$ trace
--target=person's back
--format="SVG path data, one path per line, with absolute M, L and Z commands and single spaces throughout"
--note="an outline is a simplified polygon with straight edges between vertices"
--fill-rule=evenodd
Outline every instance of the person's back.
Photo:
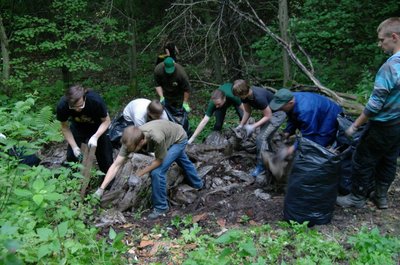
M 129 122 L 133 122 L 135 126 L 140 126 L 144 124 L 148 121 L 149 121 L 148 116 L 148 107 L 151 102 L 150 100 L 143 98 L 139 98 L 134 100 L 133 100 L 124 108 L 123 113 L 124 119 Z M 161 119 L 168 120 L 168 116 L 164 110 L 161 116 Z
M 292 111 L 288 113 L 288 119 L 289 117 L 288 125 L 285 131 L 292 135 L 297 128 L 301 131 L 302 136 L 315 142 L 323 146 L 326 146 L 332 143 L 337 130 L 337 115 L 342 113 L 342 108 L 337 104 L 331 100 L 323 96 L 314 93 L 304 92 L 294 92 L 295 104 Z

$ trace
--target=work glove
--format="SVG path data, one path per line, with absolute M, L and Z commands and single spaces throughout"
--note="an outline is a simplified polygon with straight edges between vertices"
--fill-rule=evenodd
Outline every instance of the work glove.
M 358 127 L 355 126 L 354 123 L 346 129 L 345 134 L 348 137 L 352 137 L 357 130 L 358 132 Z
M 96 189 L 98 190 L 93 194 L 93 197 L 95 197 L 99 199 L 101 199 L 102 196 L 104 192 L 104 189 L 100 188 Z
M 186 102 L 185 101 L 182 105 L 183 109 L 184 108 L 186 112 L 190 112 L 191 110 L 191 109 L 188 103 Z
M 73 151 L 74 156 L 79 160 L 83 159 L 82 158 L 82 154 L 80 149 L 77 145 L 76 147 L 72 149 Z
M 93 147 L 97 147 L 97 143 L 98 139 L 94 134 L 89 140 L 88 145 L 90 148 Z
M 254 131 L 255 127 L 255 126 L 250 124 L 246 124 L 244 127 L 244 129 L 246 130 L 246 134 L 248 138 Z
M 244 127 L 241 125 L 237 125 L 239 126 L 235 127 L 235 131 L 238 131 L 242 129 Z
M 163 106 L 165 103 L 165 99 L 162 95 L 160 98 L 160 102 Z

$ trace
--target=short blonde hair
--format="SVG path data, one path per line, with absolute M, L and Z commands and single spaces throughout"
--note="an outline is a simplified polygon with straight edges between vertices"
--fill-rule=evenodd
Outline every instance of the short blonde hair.
M 235 80 L 233 86 L 233 95 L 236 96 L 243 96 L 248 94 L 250 89 L 249 85 L 248 84 L 245 80 L 239 79 L 237 80 Z
M 391 17 L 393 18 L 389 18 L 380 23 L 380 24 L 377 29 L 377 33 L 381 33 L 387 36 L 393 33 L 400 35 L 400 17 Z
M 121 139 L 121 144 L 126 146 L 128 152 L 133 152 L 136 148 L 140 141 L 144 139 L 144 134 L 138 127 L 134 126 L 129 126 L 124 129 Z

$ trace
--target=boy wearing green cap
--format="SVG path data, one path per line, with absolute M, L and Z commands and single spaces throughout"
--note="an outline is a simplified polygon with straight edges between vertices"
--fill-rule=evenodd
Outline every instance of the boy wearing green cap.
M 160 102 L 167 107 L 171 106 L 175 108 L 184 108 L 186 112 L 190 112 L 190 109 L 188 101 L 189 99 L 191 89 L 188 77 L 183 67 L 179 64 L 174 61 L 172 57 L 167 57 L 163 62 L 158 64 L 155 68 L 154 72 L 154 76 L 156 84 L 156 91 L 160 98 Z

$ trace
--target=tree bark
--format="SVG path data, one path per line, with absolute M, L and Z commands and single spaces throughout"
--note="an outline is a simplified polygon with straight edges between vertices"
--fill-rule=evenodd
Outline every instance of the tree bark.
M 1 53 L 3 61 L 2 65 L 3 69 L 1 79 L 3 81 L 8 80 L 10 76 L 10 62 L 8 46 L 8 40 L 3 23 L 2 17 L 0 15 L 0 35 L 1 49 Z M 5 85 L 4 89 L 4 93 L 8 94 L 8 89 Z
M 137 59 L 136 36 L 136 29 L 135 24 L 136 22 L 134 18 L 133 3 L 132 1 L 128 1 L 126 2 L 127 6 L 126 6 L 128 17 L 128 30 L 130 38 L 130 43 L 128 51 L 129 65 L 129 85 L 131 93 L 132 96 L 136 96 L 138 94 L 137 83 L 137 71 L 138 73 L 137 64 Z
M 290 42 L 287 31 L 288 31 L 288 11 L 287 0 L 280 0 L 279 3 L 279 23 L 281 35 L 281 37 L 285 42 L 290 43 Z M 290 67 L 290 63 L 287 51 L 285 49 L 281 49 L 283 50 L 283 55 L 282 61 L 283 59 L 283 77 L 284 75 L 283 83 L 283 87 L 287 87 L 288 86 L 291 79 Z

